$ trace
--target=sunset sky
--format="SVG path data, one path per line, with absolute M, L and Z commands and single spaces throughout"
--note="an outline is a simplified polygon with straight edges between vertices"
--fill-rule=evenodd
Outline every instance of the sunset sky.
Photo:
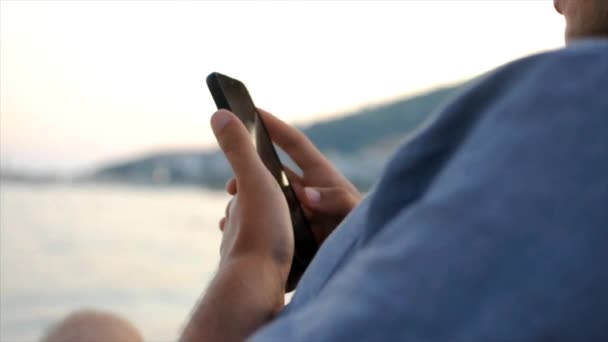
M 175 149 L 201 149 L 215 145 L 208 121 L 215 107 L 203 80 L 209 72 L 218 71 L 241 80 L 247 85 L 256 103 L 292 123 L 304 124 L 361 107 L 470 78 L 516 58 L 563 46 L 564 20 L 554 10 L 551 1 L 452 1 L 261 2 L 64 1 L 2 1 L 0 11 L 0 151 L 2 167 L 24 167 L 39 170 L 53 169 L 69 172 L 90 168 L 108 161 L 160 150 Z

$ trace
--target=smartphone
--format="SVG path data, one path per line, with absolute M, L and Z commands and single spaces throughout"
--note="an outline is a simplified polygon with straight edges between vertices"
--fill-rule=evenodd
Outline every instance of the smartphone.
M 318 250 L 318 246 L 299 202 L 291 185 L 265 126 L 244 84 L 236 79 L 214 72 L 209 75 L 206 80 L 209 89 L 218 109 L 226 109 L 232 112 L 242 121 L 249 132 L 252 140 L 261 159 L 280 186 L 287 201 L 289 207 L 294 234 L 295 249 L 292 263 L 286 286 L 286 293 L 294 290 L 302 274 Z

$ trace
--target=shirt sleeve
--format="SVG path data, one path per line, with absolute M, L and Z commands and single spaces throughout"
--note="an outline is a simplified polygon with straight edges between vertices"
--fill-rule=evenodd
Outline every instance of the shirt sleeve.
M 403 341 L 443 341 L 608 340 L 608 272 L 603 262 L 608 259 L 608 168 L 606 128 L 608 124 L 608 101 L 600 89 L 608 89 L 608 61 L 603 54 L 576 52 L 527 62 L 505 69 L 487 80 L 479 87 L 492 87 L 492 82 L 504 82 L 509 77 L 509 87 L 496 87 L 495 100 L 485 105 L 474 126 L 453 155 L 446 162 L 425 193 L 405 210 L 381 222 L 378 230 L 331 279 L 315 298 L 275 320 L 252 336 L 253 341 L 331 341 L 354 340 Z M 382 190 L 402 175 L 389 171 L 391 176 L 381 182 L 372 201 L 372 208 L 382 208 Z M 466 101 L 475 101 L 474 90 Z

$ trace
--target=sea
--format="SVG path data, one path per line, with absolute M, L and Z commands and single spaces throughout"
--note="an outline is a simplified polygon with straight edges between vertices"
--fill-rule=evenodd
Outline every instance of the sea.
M 204 291 L 217 269 L 221 236 L 218 226 L 229 198 L 228 194 L 197 188 L 154 188 L 107 185 L 26 184 L 2 182 L 0 186 L 0 341 L 38 341 L 49 327 L 71 312 L 81 309 L 94 309 L 113 312 L 126 318 L 136 325 L 147 341 L 167 341 L 176 340 L 193 307 Z

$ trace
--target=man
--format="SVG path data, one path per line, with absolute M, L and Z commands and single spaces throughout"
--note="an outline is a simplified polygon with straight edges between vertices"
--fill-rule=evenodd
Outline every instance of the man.
M 234 196 L 219 227 L 224 231 L 219 270 L 183 332 L 182 341 L 236 341 L 248 338 L 259 341 L 364 340 L 456 341 L 489 340 L 608 340 L 608 275 L 603 261 L 607 259 L 608 225 L 608 135 L 604 134 L 608 123 L 608 6 L 606 0 L 555 0 L 555 8 L 567 18 L 566 39 L 570 48 L 521 60 L 489 73 L 438 113 L 437 117 L 397 152 L 374 191 L 363 200 L 351 184 L 338 173 L 302 134 L 265 112 L 260 111 L 274 140 L 302 167 L 303 176 L 291 174 L 296 191 L 306 210 L 321 248 L 304 275 L 290 304 L 285 307 L 283 290 L 293 252 L 290 219 L 282 193 L 257 156 L 245 130 L 233 113 L 218 111 L 212 118 L 213 129 L 236 177 L 227 184 L 227 191 Z M 52 330 L 55 336 L 83 325 L 73 320 Z M 100 324 L 92 332 L 109 328 Z
M 566 17 L 569 48 L 520 60 L 488 74 L 445 107 L 434 120 L 397 152 L 374 191 L 323 241 L 335 223 L 357 202 L 358 193 L 337 173 L 305 137 L 262 110 L 271 136 L 303 169 L 302 177 L 295 176 L 296 190 L 314 224 L 314 233 L 323 245 L 305 273 L 289 306 L 283 307 L 283 290 L 293 253 L 293 240 L 288 210 L 281 191 L 256 154 L 245 128 L 232 113 L 220 109 L 210 120 L 219 143 L 236 175 L 226 188 L 234 196 L 220 225 L 223 232 L 220 269 L 194 312 L 181 341 L 236 341 L 248 338 L 254 341 L 372 340 L 448 341 L 501 340 L 608 340 L 608 270 L 602 262 L 608 258 L 608 71 L 608 6 L 605 0 L 556 0 L 555 8 Z

